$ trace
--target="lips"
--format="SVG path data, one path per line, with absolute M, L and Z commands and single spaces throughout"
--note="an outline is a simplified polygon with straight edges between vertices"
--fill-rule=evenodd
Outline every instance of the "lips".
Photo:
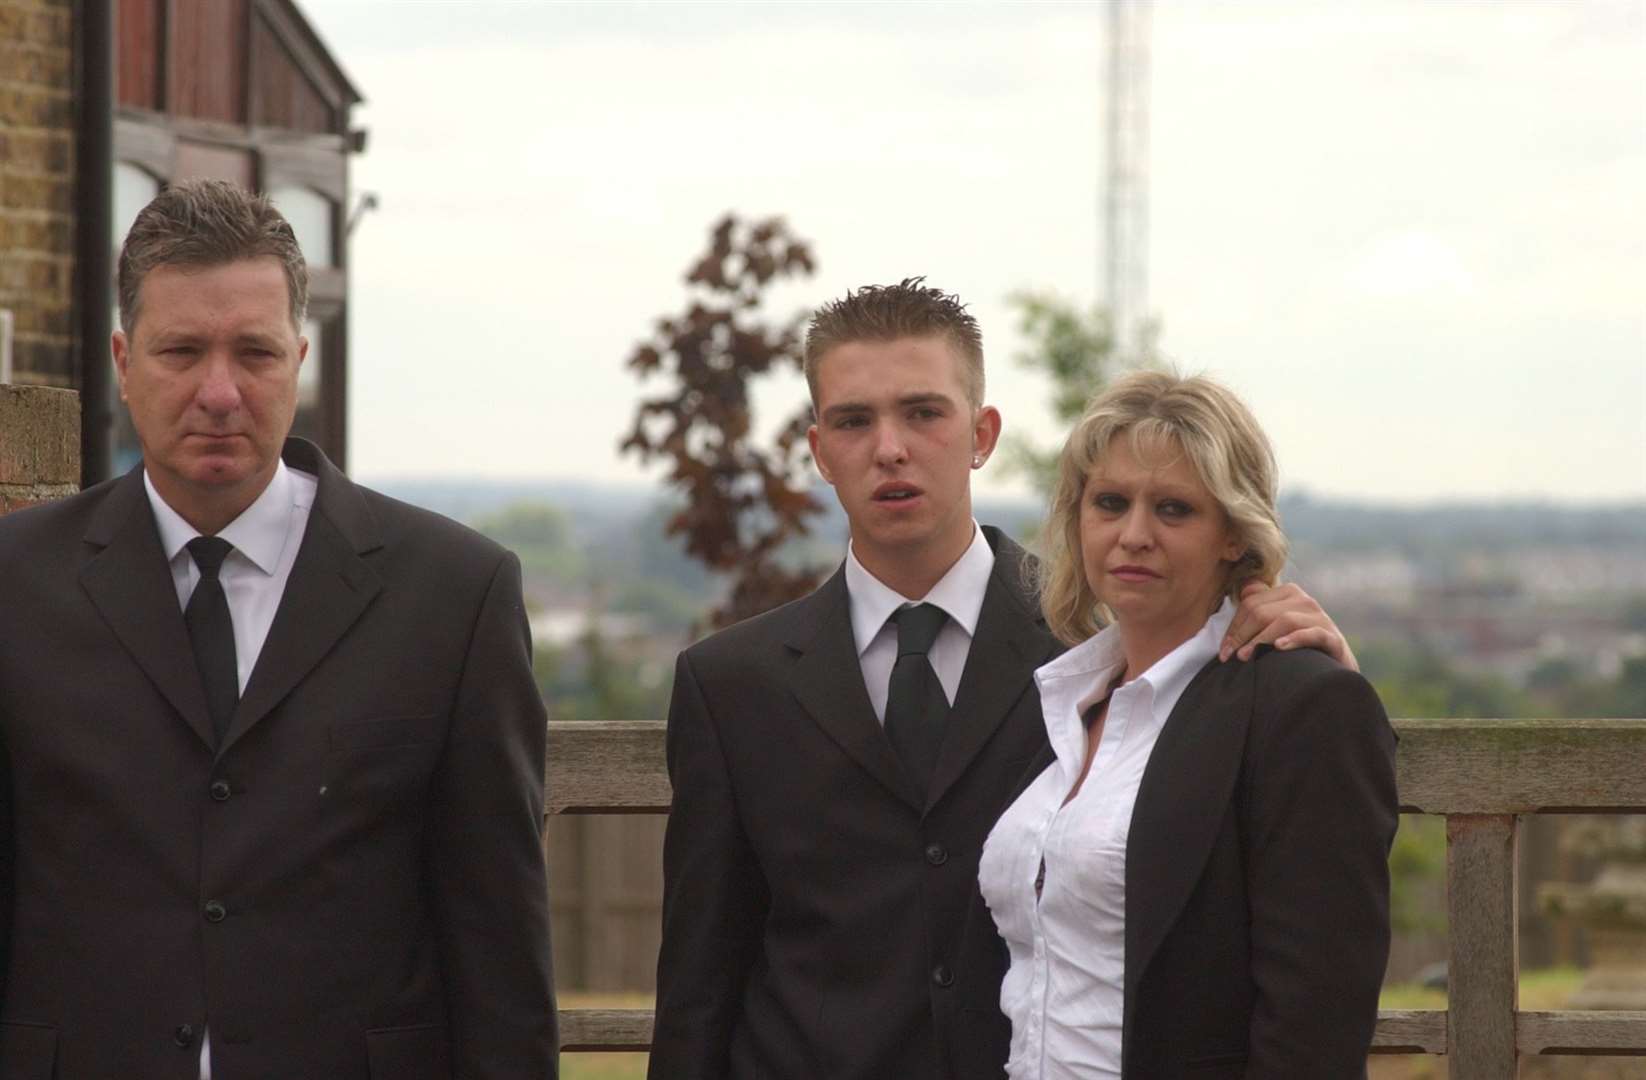
M 894 481 L 890 481 L 877 486 L 872 493 L 872 498 L 876 503 L 893 506 L 911 503 L 923 494 L 922 489 L 910 483 Z
M 1160 579 L 1162 575 L 1145 567 L 1129 564 L 1111 568 L 1108 574 L 1125 582 L 1141 583 Z

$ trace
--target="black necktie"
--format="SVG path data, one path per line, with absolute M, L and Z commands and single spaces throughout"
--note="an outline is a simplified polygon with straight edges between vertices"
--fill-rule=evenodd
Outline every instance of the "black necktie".
M 937 675 L 928 658 L 928 652 L 948 617 L 942 609 L 929 603 L 899 609 L 892 617 L 898 632 L 898 655 L 890 677 L 884 727 L 892 746 L 910 772 L 923 796 L 927 792 L 939 753 L 950 707 Z
M 185 609 L 184 617 L 203 684 L 208 708 L 218 744 L 222 744 L 239 696 L 237 663 L 232 620 L 219 575 L 220 567 L 233 546 L 221 538 L 199 536 L 186 545 L 201 575 Z

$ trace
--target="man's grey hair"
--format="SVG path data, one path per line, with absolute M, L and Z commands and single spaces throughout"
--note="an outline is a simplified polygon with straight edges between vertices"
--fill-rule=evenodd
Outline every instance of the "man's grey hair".
M 290 315 L 294 329 L 299 329 L 306 313 L 308 294 L 308 268 L 291 226 L 266 196 L 222 180 L 192 180 L 167 187 L 138 214 L 122 246 L 118 263 L 118 303 L 121 328 L 129 338 L 139 317 L 142 283 L 149 272 L 162 266 L 210 267 L 247 259 L 273 257 L 280 263 L 287 285 Z

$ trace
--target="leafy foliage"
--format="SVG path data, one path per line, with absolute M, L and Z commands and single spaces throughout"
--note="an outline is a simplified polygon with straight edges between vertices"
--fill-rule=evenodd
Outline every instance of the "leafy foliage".
M 808 532 L 808 521 L 822 509 L 805 484 L 807 409 L 790 418 L 768 445 L 754 439 L 750 387 L 752 380 L 787 367 L 801 368 L 804 312 L 777 324 L 764 321 L 760 311 L 765 288 L 781 279 L 815 272 L 810 245 L 791 234 L 779 217 L 746 223 L 730 213 L 711 230 L 709 247 L 684 276 L 692 295 L 683 314 L 659 319 L 652 336 L 638 344 L 626 363 L 642 380 L 661 375 L 673 380 L 670 390 L 639 402 L 632 429 L 620 448 L 647 463 L 661 458 L 670 465 L 665 481 L 684 498 L 664 530 L 681 538 L 688 553 L 715 572 L 736 575 L 727 599 L 709 615 L 712 626 L 724 627 L 806 593 L 818 584 L 821 568 L 783 566 L 775 557 L 780 546 Z
M 1009 296 L 1008 303 L 1018 311 L 1020 332 L 1031 344 L 1013 358 L 1020 367 L 1044 373 L 1052 383 L 1051 407 L 1058 432 L 1068 432 L 1083 413 L 1086 403 L 1122 368 L 1122 356 L 1117 346 L 1109 313 L 1099 306 L 1083 312 L 1071 302 L 1050 293 L 1022 291 Z M 1005 470 L 1026 475 L 1037 491 L 1048 495 L 1055 485 L 1058 448 L 1044 449 L 1023 436 L 1009 435 L 1002 442 Z M 1131 366 L 1149 367 L 1156 363 L 1154 348 L 1156 327 L 1145 327 L 1142 352 Z
M 576 542 L 566 513 L 550 504 L 536 500 L 521 500 L 480 518 L 473 523 L 476 529 L 516 553 L 521 562 L 524 576 L 528 579 L 549 582 L 562 586 L 581 582 L 587 571 L 587 560 Z

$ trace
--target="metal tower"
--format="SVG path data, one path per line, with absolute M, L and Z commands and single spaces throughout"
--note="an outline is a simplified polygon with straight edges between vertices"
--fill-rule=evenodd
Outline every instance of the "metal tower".
M 1148 127 L 1150 0 L 1108 0 L 1107 15 L 1106 175 L 1102 196 L 1103 238 L 1103 281 L 1106 303 L 1112 317 L 1117 351 L 1123 360 L 1133 360 L 1142 350 L 1141 331 L 1148 317 Z

